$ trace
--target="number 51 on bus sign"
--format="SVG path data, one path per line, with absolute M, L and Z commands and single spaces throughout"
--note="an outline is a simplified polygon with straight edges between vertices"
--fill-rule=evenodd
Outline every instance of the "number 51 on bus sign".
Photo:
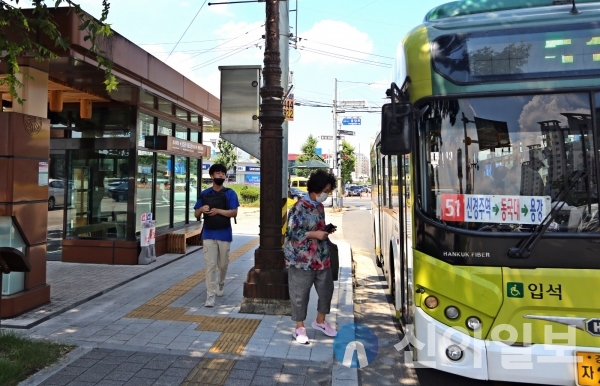
M 551 207 L 551 198 L 548 196 L 524 196 L 490 195 L 446 194 L 441 194 L 441 219 L 445 221 L 454 222 L 483 222 L 517 224 L 540 224 L 550 211 Z

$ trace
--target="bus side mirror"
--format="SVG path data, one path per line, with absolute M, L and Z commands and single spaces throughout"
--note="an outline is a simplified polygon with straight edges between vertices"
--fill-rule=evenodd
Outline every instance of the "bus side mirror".
M 381 153 L 385 155 L 401 155 L 410 153 L 412 151 L 413 133 L 413 109 L 410 103 L 391 103 L 382 105 L 381 138 Z

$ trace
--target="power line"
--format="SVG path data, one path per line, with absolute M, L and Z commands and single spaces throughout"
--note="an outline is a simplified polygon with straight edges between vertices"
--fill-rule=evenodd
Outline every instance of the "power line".
M 206 50 L 200 53 L 190 57 L 182 61 L 186 61 L 206 52 L 209 52 L 219 47 L 243 36 L 259 28 L 264 27 L 265 24 L 261 24 L 263 25 L 254 28 L 246 32 L 226 41 L 225 42 Z
M 202 54 L 212 52 L 218 52 L 229 51 L 234 50 L 241 47 L 244 47 L 248 44 L 243 44 L 245 45 L 238 45 L 229 47 L 225 47 L 218 49 L 213 49 L 209 51 L 207 50 L 198 49 L 188 50 L 182 50 L 174 51 L 174 53 L 197 53 Z M 149 53 L 154 54 L 159 54 L 165 51 L 154 51 Z
M 316 41 L 307 39 L 306 38 L 298 37 L 298 41 L 306 40 L 311 42 L 328 46 L 344 50 L 365 54 L 372 56 L 384 58 L 393 60 L 395 58 L 391 57 L 373 54 L 361 51 L 351 49 L 333 45 Z
M 177 46 L 183 37 L 191 26 L 201 10 L 204 6 L 206 4 L 207 0 L 204 1 L 204 2 L 188 26 L 171 51 L 165 60 L 165 62 L 170 57 L 174 50 Z
M 197 43 L 202 42 L 208 42 L 225 40 L 227 39 L 208 39 L 206 40 L 200 40 L 192 41 L 178 42 L 181 44 Z M 141 46 L 144 45 L 162 45 L 177 44 L 177 42 L 164 42 L 160 43 L 136 43 Z
M 297 49 L 326 56 L 340 59 L 350 61 L 381 67 L 388 68 L 392 67 L 390 64 L 363 59 L 348 56 L 339 54 L 332 53 L 314 49 L 312 48 L 299 46 Z
M 385 25 L 397 27 L 409 27 L 409 25 L 402 25 L 390 23 L 387 23 L 380 20 L 373 20 L 363 19 L 352 17 L 350 17 L 336 13 L 332 12 L 324 11 L 323 10 L 306 7 L 302 8 L 314 11 L 318 14 L 328 14 L 338 16 L 343 18 L 345 17 L 349 19 L 351 19 L 368 22 L 371 23 L 375 23 L 379 25 Z
M 351 15 L 352 14 L 353 14 L 369 6 L 378 1 L 380 0 L 374 0 L 372 1 L 366 5 L 360 8 L 353 11 L 346 15 L 346 17 Z
M 223 54 L 207 61 L 194 66 L 190 69 L 194 70 L 194 71 L 209 65 L 217 62 L 228 57 L 229 57 L 246 50 L 252 47 L 253 46 L 258 46 L 257 43 L 258 42 L 263 39 L 258 39 L 253 42 L 246 45 L 241 48 L 238 49 L 233 52 Z

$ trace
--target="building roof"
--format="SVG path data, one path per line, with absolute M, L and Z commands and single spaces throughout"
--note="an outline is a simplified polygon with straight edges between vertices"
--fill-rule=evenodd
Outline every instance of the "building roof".
M 84 39 L 86 32 L 79 29 L 80 22 L 76 13 L 66 7 L 49 9 L 62 36 L 67 37 L 70 43 L 68 52 L 56 47 L 45 35 L 40 34 L 40 42 L 59 56 L 48 63 L 35 64 L 30 60 L 25 65 L 31 65 L 49 71 L 50 82 L 49 86 L 50 90 L 60 87 L 65 91 L 65 102 L 84 98 L 98 100 L 117 100 L 123 102 L 129 102 L 135 94 L 134 89 L 141 88 L 166 99 L 182 107 L 199 113 L 216 121 L 220 121 L 220 104 L 219 99 L 163 62 L 115 31 L 108 38 L 98 38 L 99 46 L 113 62 L 113 74 L 119 78 L 120 83 L 116 92 L 109 93 L 104 89 L 104 72 L 98 69 L 94 54 L 89 52 L 90 43 Z M 33 10 L 24 10 L 25 14 Z M 7 92 L 1 88 L 0 92 Z

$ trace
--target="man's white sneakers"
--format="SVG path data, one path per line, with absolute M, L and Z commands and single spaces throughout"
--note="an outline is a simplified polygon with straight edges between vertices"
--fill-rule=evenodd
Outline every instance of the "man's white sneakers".
M 217 287 L 216 295 L 220 297 L 223 296 L 224 292 L 224 284 L 218 284 L 218 289 Z
M 205 307 L 214 307 L 215 303 L 215 295 L 213 294 L 209 295 L 208 295 L 205 303 Z

